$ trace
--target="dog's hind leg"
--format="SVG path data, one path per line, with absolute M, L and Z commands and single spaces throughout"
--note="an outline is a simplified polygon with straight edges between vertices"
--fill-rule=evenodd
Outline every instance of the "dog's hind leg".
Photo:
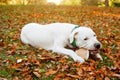
M 25 44 L 29 44 L 27 39 L 25 35 L 26 34 L 21 33 L 20 37 L 22 42 Z

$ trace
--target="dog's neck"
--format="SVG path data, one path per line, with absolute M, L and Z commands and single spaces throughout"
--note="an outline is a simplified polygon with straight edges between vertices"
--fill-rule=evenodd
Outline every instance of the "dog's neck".
M 73 42 L 71 44 L 75 49 L 77 47 L 76 43 L 76 39 L 74 38 Z
M 74 38 L 72 43 L 70 44 L 74 47 L 72 48 L 78 48 L 76 43 L 76 39 Z M 75 29 L 81 27 L 78 25 L 76 25 L 72 30 L 71 32 L 73 32 Z

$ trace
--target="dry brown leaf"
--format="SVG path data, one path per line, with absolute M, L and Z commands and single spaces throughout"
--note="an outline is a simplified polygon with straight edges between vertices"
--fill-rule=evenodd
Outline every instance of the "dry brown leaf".
M 66 75 L 63 73 L 59 73 L 61 74 L 57 74 L 54 79 L 54 80 L 58 80 L 65 77 Z
M 112 76 L 117 78 L 120 79 L 120 74 L 112 74 Z
M 42 76 L 37 72 L 33 72 L 34 75 L 39 78 L 40 77 Z
M 12 79 L 15 80 L 21 80 L 16 76 Z
M 48 76 L 54 74 L 58 72 L 58 70 L 49 69 L 45 74 L 47 75 L 45 76 Z
M 105 80 L 110 80 L 110 78 L 109 77 L 105 77 Z
M 66 74 L 66 75 L 76 79 L 79 79 L 80 77 L 81 76 L 69 74 Z
M 5 78 L 1 78 L 0 76 L 0 80 L 9 80 Z

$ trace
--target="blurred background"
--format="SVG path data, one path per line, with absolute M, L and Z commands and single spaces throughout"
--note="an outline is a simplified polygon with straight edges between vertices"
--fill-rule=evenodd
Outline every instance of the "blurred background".
M 88 6 L 97 6 L 101 7 L 108 6 L 116 7 L 120 7 L 120 0 L 0 0 L 0 5 L 58 5 L 56 6 L 61 5 L 78 5 L 83 6 L 81 5 Z

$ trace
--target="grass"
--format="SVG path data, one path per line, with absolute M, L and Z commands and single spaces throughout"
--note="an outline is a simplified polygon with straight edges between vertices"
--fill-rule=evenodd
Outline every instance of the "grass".
M 10 80 L 16 79 L 35 80 L 51 80 L 56 79 L 54 80 L 63 79 L 86 79 L 90 80 L 99 79 L 104 79 L 108 78 L 112 80 L 117 80 L 120 78 L 117 76 L 112 75 L 114 74 L 118 74 L 119 76 L 120 64 L 119 62 L 120 60 L 119 56 L 120 52 L 120 30 L 119 32 L 120 24 L 120 14 L 119 8 L 100 8 L 96 7 L 74 6 L 46 6 L 30 5 L 24 6 L 18 5 L 16 6 L 10 5 L 8 6 L 0 6 L 0 59 L 0 78 L 4 78 Z M 95 59 L 89 59 L 83 64 L 78 63 L 73 61 L 70 57 L 61 55 L 58 55 L 55 53 L 41 49 L 39 50 L 32 47 L 31 46 L 22 44 L 20 40 L 20 34 L 21 28 L 26 24 L 31 22 L 34 22 L 42 24 L 46 24 L 56 22 L 65 22 L 70 23 L 77 24 L 81 26 L 89 26 L 97 33 L 98 37 L 98 39 L 102 42 L 103 46 L 101 50 L 101 54 L 103 58 L 103 61 L 93 60 Z M 20 63 L 16 63 L 19 59 L 23 59 Z M 35 71 L 38 74 L 34 74 Z

